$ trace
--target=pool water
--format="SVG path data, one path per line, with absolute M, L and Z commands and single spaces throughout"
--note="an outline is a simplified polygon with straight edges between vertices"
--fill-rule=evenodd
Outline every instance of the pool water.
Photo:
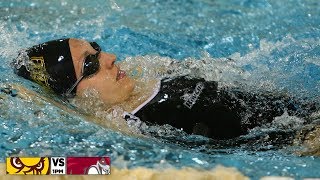
M 248 177 L 255 179 L 265 176 L 288 176 L 297 178 L 320 177 L 320 159 L 317 155 L 300 156 L 296 153 L 303 147 L 284 144 L 273 145 L 272 140 L 263 140 L 269 132 L 275 132 L 276 136 L 301 128 L 303 123 L 307 120 L 289 116 L 285 114 L 280 117 L 282 124 L 255 128 L 245 138 L 247 143 L 235 146 L 221 145 L 217 142 L 203 137 L 186 135 L 178 131 L 173 131 L 166 127 L 156 127 L 157 137 L 141 137 L 112 128 L 101 125 L 113 120 L 108 118 L 96 120 L 81 113 L 35 84 L 15 75 L 9 64 L 17 55 L 18 50 L 53 39 L 68 37 L 81 38 L 95 41 L 101 45 L 103 50 L 117 55 L 119 61 L 143 63 L 155 69 L 159 66 L 166 66 L 169 60 L 181 61 L 182 65 L 175 71 L 179 74 L 187 72 L 211 80 L 216 80 L 225 85 L 234 86 L 241 85 L 251 91 L 260 90 L 271 90 L 275 92 L 283 92 L 310 101 L 320 103 L 320 2 L 316 0 L 289 0 L 285 1 L 269 0 L 254 1 L 250 0 L 236 0 L 232 1 L 216 0 L 86 0 L 73 1 L 69 0 L 54 0 L 50 1 L 34 0 L 27 1 L 19 0 L 0 1 L 0 60 L 4 63 L 0 64 L 0 88 L 10 87 L 19 91 L 12 94 L 0 91 L 0 155 L 0 162 L 4 162 L 6 157 L 15 155 L 32 156 L 44 155 L 49 156 L 95 156 L 110 155 L 113 165 L 122 168 L 146 167 L 155 169 L 189 167 L 204 169 L 211 169 L 218 165 L 234 167 Z M 14 95 L 22 92 L 23 88 L 35 95 Z M 48 99 L 52 99 L 62 104 L 56 104 Z M 313 121 L 320 120 L 317 116 Z

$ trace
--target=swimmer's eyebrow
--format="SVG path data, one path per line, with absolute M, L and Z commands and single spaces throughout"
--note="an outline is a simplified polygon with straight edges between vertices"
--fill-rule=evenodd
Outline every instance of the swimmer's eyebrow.
M 90 44 L 89 47 L 91 47 L 95 52 L 92 52 L 91 48 L 89 51 L 88 49 L 86 50 L 85 51 L 82 55 L 86 56 L 85 57 L 89 55 L 94 55 L 96 52 L 96 50 L 94 49 L 93 48 Z
M 91 54 L 89 52 L 87 49 L 82 55 L 85 57 Z
M 84 61 L 87 56 L 93 54 L 91 55 L 95 54 L 88 51 L 91 51 L 87 49 L 85 51 L 81 53 L 80 60 L 81 62 Z M 90 46 L 91 48 L 91 45 Z
M 89 52 L 87 50 L 83 52 L 82 51 L 79 61 L 84 61 L 84 60 L 89 54 Z
M 82 53 L 81 56 L 86 56 L 90 54 L 88 48 L 89 47 L 91 47 L 90 43 L 85 41 L 84 41 L 79 45 L 86 47 L 84 48 L 85 52 Z

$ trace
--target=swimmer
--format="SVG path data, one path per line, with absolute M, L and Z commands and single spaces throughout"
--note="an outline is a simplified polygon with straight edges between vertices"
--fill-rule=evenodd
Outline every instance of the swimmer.
M 137 103 L 132 109 L 126 109 L 123 118 L 130 124 L 134 123 L 152 125 L 163 125 L 168 124 L 189 134 L 201 135 L 215 139 L 228 139 L 237 137 L 248 133 L 252 128 L 272 122 L 276 117 L 286 113 L 297 116 L 302 117 L 308 116 L 315 109 L 313 105 L 305 104 L 301 103 L 294 99 L 286 96 L 275 95 L 270 93 L 259 93 L 245 92 L 236 88 L 219 87 L 218 83 L 213 81 L 206 81 L 201 78 L 192 78 L 187 75 L 173 78 L 164 78 L 159 80 L 154 83 L 155 90 L 150 95 L 141 102 Z M 116 105 L 123 102 L 134 101 L 132 97 L 137 82 L 126 74 L 116 63 L 116 56 L 112 54 L 102 51 L 100 46 L 95 42 L 88 42 L 84 40 L 68 38 L 49 41 L 29 48 L 20 52 L 18 56 L 13 63 L 14 71 L 18 75 L 49 88 L 59 96 L 71 98 L 84 96 L 87 89 L 94 89 L 97 93 L 99 99 L 107 104 Z

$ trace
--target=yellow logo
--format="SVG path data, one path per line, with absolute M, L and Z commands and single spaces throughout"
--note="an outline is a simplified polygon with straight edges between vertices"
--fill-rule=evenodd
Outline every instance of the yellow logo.
M 50 174 L 50 165 L 49 158 L 47 157 L 23 157 L 25 158 L 19 157 L 9 157 L 11 158 L 6 158 L 7 174 L 20 174 L 25 175 L 29 174 L 34 175 L 43 175 Z
M 31 64 L 30 75 L 33 80 L 37 82 L 46 85 L 44 86 L 49 86 L 48 81 L 48 77 L 45 66 L 44 59 L 42 56 L 40 57 L 31 57 L 30 60 L 32 62 Z

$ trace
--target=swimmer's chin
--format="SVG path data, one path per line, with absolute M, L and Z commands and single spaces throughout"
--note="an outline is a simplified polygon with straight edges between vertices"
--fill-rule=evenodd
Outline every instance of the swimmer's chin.
M 128 81 L 124 84 L 126 84 L 124 88 L 128 90 L 127 91 L 129 95 L 135 90 L 136 84 L 137 83 L 136 80 L 133 79 L 127 76 L 123 79 L 121 80 L 125 80 Z
M 115 105 L 128 101 L 134 92 L 135 87 L 135 83 L 129 83 L 122 87 L 123 88 L 119 91 L 123 91 L 119 93 L 118 96 L 108 97 L 110 98 L 104 99 L 105 103 L 109 104 L 110 105 Z

